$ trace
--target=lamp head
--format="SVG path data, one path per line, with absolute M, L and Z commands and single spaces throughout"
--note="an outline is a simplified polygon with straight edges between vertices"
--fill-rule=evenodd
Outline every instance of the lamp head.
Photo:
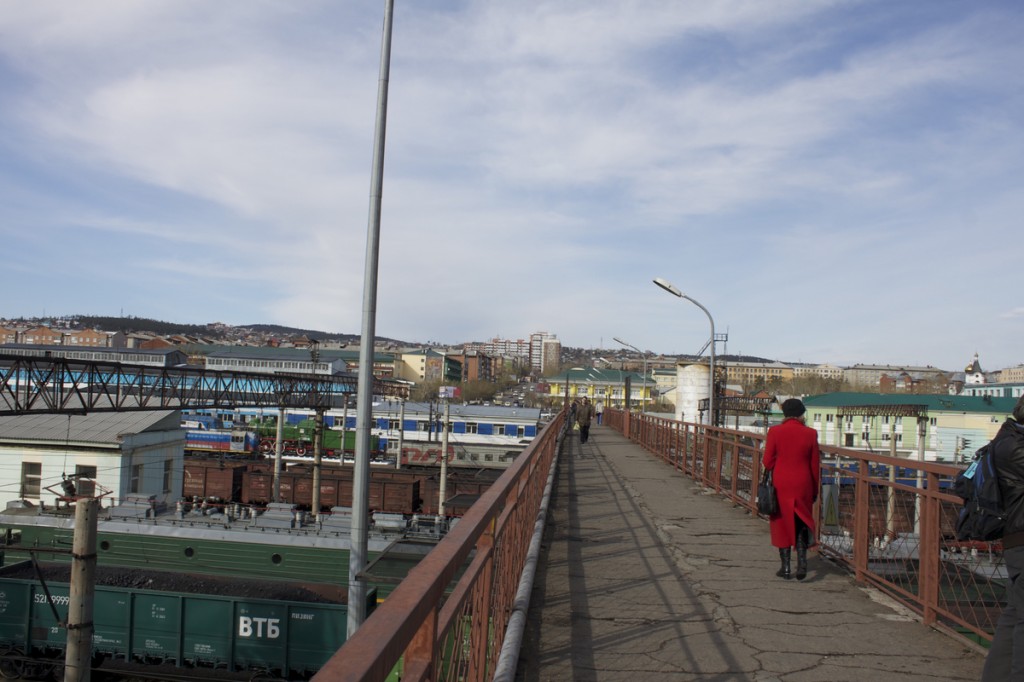
M 642 352 L 638 348 L 622 340 L 617 337 L 613 337 L 613 340 L 620 344 L 633 350 L 637 352 Z
M 653 278 L 653 281 L 658 286 L 672 294 L 678 297 L 683 297 L 683 293 L 672 284 L 672 283 L 665 279 L 660 277 Z

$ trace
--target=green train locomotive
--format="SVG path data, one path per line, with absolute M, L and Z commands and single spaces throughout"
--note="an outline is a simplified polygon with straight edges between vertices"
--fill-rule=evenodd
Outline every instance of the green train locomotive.
M 315 421 L 311 419 L 305 419 L 296 423 L 287 423 L 282 426 L 282 449 L 284 453 L 302 456 L 308 455 L 312 456 L 314 447 Z M 341 458 L 347 454 L 351 455 L 355 453 L 356 432 L 352 430 L 342 430 L 324 426 L 322 433 L 322 456 L 329 458 Z M 277 417 L 266 417 L 250 421 L 247 426 L 256 434 L 256 446 L 259 452 L 266 454 L 273 453 L 276 447 L 277 429 Z M 382 454 L 379 435 L 371 435 L 370 448 L 371 455 Z

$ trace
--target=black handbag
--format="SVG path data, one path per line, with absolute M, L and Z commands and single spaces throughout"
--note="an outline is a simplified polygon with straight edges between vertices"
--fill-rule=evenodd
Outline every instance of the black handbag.
M 762 478 L 758 486 L 756 503 L 758 512 L 761 514 L 770 516 L 778 513 L 779 508 L 776 490 L 773 483 L 773 479 L 772 470 L 769 469 L 764 471 Z

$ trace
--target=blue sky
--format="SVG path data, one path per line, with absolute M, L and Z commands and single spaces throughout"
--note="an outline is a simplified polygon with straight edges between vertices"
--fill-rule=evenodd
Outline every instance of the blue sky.
M 657 289 L 651 279 L 663 276 L 709 309 L 731 352 L 802 362 L 915 364 L 960 369 L 977 351 L 986 370 L 1024 363 L 1024 311 L 1019 240 L 1024 172 L 1024 6 L 1017 2 L 737 0 L 396 1 L 381 230 L 377 334 L 395 339 L 452 343 L 551 331 L 567 346 L 615 348 L 614 336 L 654 353 L 694 353 L 708 336 L 708 320 L 697 307 Z M 359 334 L 383 3 L 377 1 L 191 0 L 0 1 L 0 228 L 5 249 L 0 316 L 126 314 L 182 322 L 270 323 Z

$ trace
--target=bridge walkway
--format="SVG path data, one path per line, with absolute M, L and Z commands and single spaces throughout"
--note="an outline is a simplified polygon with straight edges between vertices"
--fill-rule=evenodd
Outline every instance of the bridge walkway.
M 777 578 L 778 552 L 770 545 L 767 522 L 707 490 L 607 426 L 595 426 L 586 445 L 573 433 L 562 452 L 521 654 L 517 669 L 518 681 L 602 681 L 630 680 L 799 682 L 979 680 L 984 654 L 920 622 L 916 616 L 874 590 L 858 585 L 850 574 L 811 551 L 809 576 L 802 582 Z

